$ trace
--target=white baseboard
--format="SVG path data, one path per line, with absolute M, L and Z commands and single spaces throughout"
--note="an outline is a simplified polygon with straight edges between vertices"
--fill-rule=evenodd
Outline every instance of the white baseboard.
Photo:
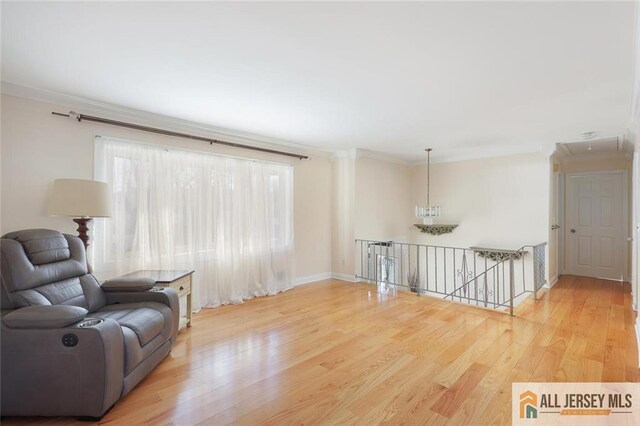
M 320 281 L 331 279 L 335 279 L 354 283 L 361 281 L 355 278 L 355 275 L 351 275 L 347 274 L 339 273 L 324 272 L 324 273 L 301 277 L 299 277 L 293 280 L 294 286 L 297 286 L 309 284 Z
M 559 276 L 557 275 L 555 276 L 550 278 L 549 283 L 545 284 L 544 287 L 548 288 L 552 288 L 558 281 L 559 280 Z
M 335 279 L 354 283 L 360 281 L 359 279 L 355 278 L 355 275 L 346 274 L 340 273 L 331 273 L 331 278 Z
M 293 280 L 294 287 L 295 286 L 303 285 L 313 283 L 319 281 L 330 279 L 332 278 L 332 272 L 324 272 L 324 273 L 307 276 L 297 278 Z

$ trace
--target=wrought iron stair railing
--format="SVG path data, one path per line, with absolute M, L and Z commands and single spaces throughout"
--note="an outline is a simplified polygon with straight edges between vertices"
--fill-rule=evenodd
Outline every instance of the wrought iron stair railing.
M 356 279 L 376 283 L 386 290 L 406 289 L 420 295 L 424 294 L 480 307 L 496 309 L 507 309 L 512 316 L 515 306 L 531 294 L 537 299 L 537 293 L 545 283 L 545 251 L 546 243 L 523 246 L 516 250 L 509 250 L 477 247 L 465 248 L 405 243 L 401 242 L 356 239 Z

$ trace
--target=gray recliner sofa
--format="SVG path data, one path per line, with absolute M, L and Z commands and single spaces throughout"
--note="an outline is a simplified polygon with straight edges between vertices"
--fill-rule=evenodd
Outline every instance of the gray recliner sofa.
M 117 401 L 129 392 L 169 354 L 178 332 L 179 306 L 177 293 L 172 289 L 153 288 L 153 280 L 113 279 L 100 286 L 94 276 L 88 273 L 85 248 L 79 238 L 51 230 L 35 229 L 9 233 L 0 238 L 1 258 L 0 274 L 1 286 L 0 300 L 2 312 L 0 361 L 1 365 L 0 412 L 1 416 L 60 416 L 101 417 Z

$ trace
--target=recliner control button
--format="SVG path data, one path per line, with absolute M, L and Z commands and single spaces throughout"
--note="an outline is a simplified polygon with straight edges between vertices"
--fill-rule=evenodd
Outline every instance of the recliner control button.
M 69 347 L 73 347 L 77 345 L 78 341 L 78 337 L 74 334 L 68 333 L 70 334 L 65 334 L 62 338 L 62 342 L 64 346 Z

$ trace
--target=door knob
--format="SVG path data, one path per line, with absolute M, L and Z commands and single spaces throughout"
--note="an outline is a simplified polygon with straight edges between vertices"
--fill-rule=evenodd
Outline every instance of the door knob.
M 571 229 L 570 232 L 572 233 L 576 233 L 576 230 L 575 229 Z

